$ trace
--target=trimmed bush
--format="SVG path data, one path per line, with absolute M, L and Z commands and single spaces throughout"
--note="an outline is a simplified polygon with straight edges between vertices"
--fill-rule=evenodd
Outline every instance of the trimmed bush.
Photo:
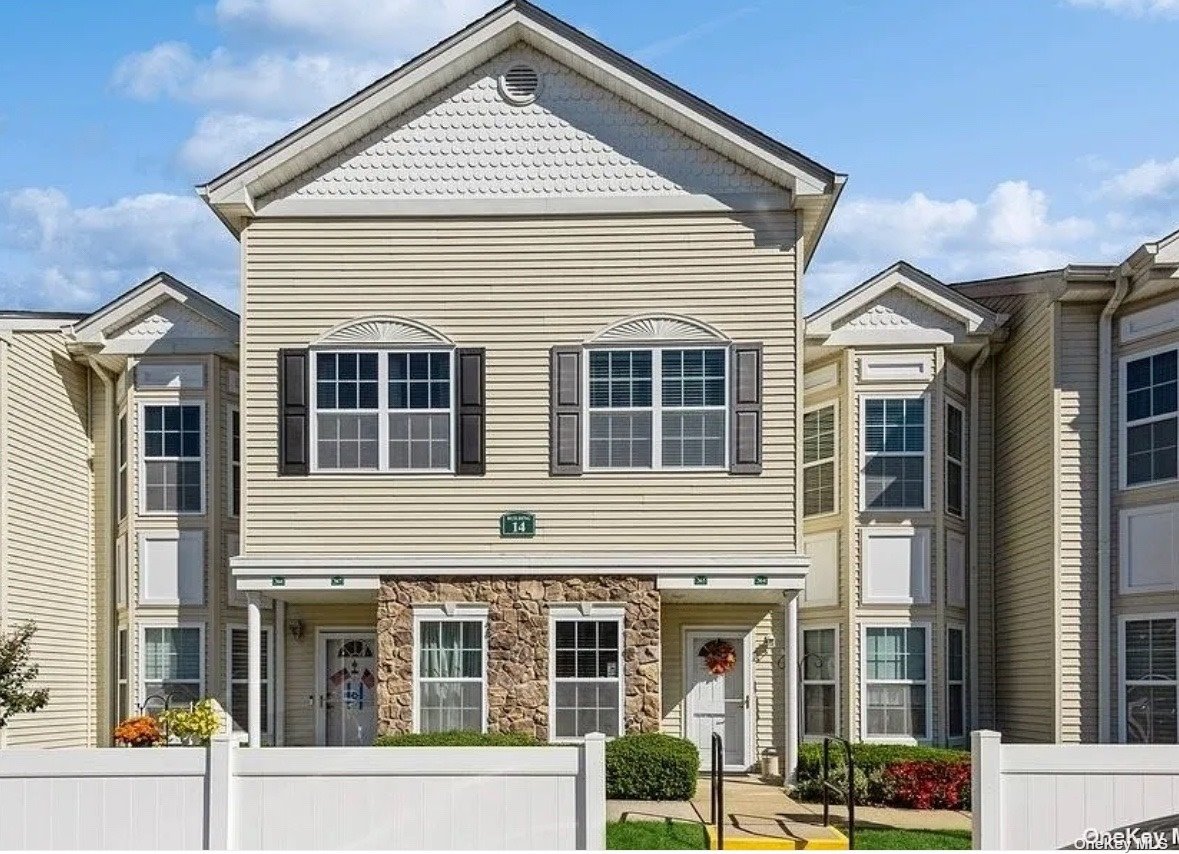
M 856 768 L 856 804 L 932 808 L 920 804 L 934 801 L 941 803 L 957 802 L 960 809 L 969 807 L 969 781 L 970 755 L 968 751 L 944 748 L 868 743 L 856 743 L 851 746 Z M 822 744 L 808 742 L 801 746 L 794 795 L 801 800 L 821 800 Z M 831 754 L 832 776 L 841 786 L 845 779 L 843 750 L 832 744 Z M 935 794 L 928 786 L 910 785 L 923 776 L 939 789 Z M 897 770 L 903 766 L 914 766 L 921 771 Z
M 542 746 L 546 744 L 531 734 L 515 732 L 503 733 L 483 733 L 471 731 L 448 731 L 436 733 L 405 733 L 381 735 L 374 741 L 374 746 L 387 747 L 530 747 Z
M 689 800 L 695 792 L 700 762 L 699 752 L 694 744 L 687 740 L 660 733 L 638 733 L 619 737 L 606 743 L 606 761 L 607 797 L 613 799 L 646 800 Z

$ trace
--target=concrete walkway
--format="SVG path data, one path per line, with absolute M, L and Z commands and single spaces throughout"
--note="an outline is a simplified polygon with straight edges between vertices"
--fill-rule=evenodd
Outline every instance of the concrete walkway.
M 735 827 L 762 826 L 768 821 L 787 824 L 802 836 L 807 827 L 822 826 L 822 804 L 798 802 L 788 797 L 779 785 L 767 783 L 754 775 L 727 775 L 725 779 L 725 811 Z M 607 801 L 607 816 L 610 821 L 671 819 L 704 823 L 709 823 L 710 795 L 708 778 L 701 777 L 692 801 Z M 860 806 L 856 808 L 857 827 L 939 830 L 971 830 L 970 813 L 950 810 L 916 810 Z M 846 821 L 846 807 L 840 806 L 831 808 L 832 823 L 842 826 Z

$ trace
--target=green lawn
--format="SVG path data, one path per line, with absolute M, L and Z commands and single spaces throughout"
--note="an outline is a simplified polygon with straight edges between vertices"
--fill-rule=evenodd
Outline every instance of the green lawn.
M 623 822 L 608 822 L 607 827 L 607 848 L 613 850 L 640 850 L 663 849 L 683 850 L 688 849 L 707 849 L 705 831 L 701 825 L 680 821 L 627 821 Z
M 917 830 L 857 828 L 856 839 L 858 850 L 938 849 L 942 850 L 971 848 L 971 833 L 966 830 Z

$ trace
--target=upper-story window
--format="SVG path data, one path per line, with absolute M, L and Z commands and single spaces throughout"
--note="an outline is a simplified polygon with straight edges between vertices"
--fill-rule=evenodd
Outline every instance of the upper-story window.
M 316 412 L 313 422 L 315 468 L 320 471 L 452 471 L 452 360 L 450 351 L 424 350 L 367 351 L 314 353 L 314 397 Z
M 924 509 L 926 505 L 926 420 L 925 399 L 918 397 L 906 398 L 891 397 L 887 398 L 868 398 L 864 399 L 863 441 L 863 506 L 867 509 Z
M 232 408 L 229 415 L 229 504 L 228 511 L 230 516 L 236 517 L 240 515 L 241 503 L 241 446 L 240 411 L 236 408 Z
M 964 479 L 963 475 L 965 455 L 964 417 L 962 409 L 955 405 L 947 403 L 945 409 L 945 511 L 957 517 L 962 517 L 964 505 Z
M 204 512 L 203 467 L 203 404 L 144 404 L 142 411 L 143 484 L 142 493 L 144 512 L 151 513 L 199 514 Z
M 697 348 L 599 349 L 588 351 L 588 459 L 590 468 L 603 469 L 651 468 L 656 469 L 724 468 L 727 460 L 727 349 L 707 347 Z
M 1124 455 L 1125 485 L 1132 486 L 1176 479 L 1179 461 L 1177 435 L 1179 420 L 1179 402 L 1177 398 L 1177 350 L 1163 352 L 1127 361 L 1125 365 L 1125 392 L 1124 396 L 1125 422 Z
M 828 405 L 805 413 L 803 417 L 803 516 L 810 516 L 835 512 L 835 458 L 836 440 L 835 405 Z
M 117 461 L 116 492 L 117 520 L 125 519 L 127 513 L 128 464 L 127 443 L 127 414 L 124 412 L 119 415 L 118 421 L 116 457 Z

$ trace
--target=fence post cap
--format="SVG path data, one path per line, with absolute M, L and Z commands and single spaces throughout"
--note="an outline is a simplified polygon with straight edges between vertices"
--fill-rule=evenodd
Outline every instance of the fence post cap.
M 1001 739 L 1001 733 L 997 731 L 983 729 L 971 731 L 972 738 L 991 740 L 996 740 Z
M 585 735 L 584 737 L 586 741 L 605 741 L 607 737 L 604 733 L 598 732 L 592 732 Z

